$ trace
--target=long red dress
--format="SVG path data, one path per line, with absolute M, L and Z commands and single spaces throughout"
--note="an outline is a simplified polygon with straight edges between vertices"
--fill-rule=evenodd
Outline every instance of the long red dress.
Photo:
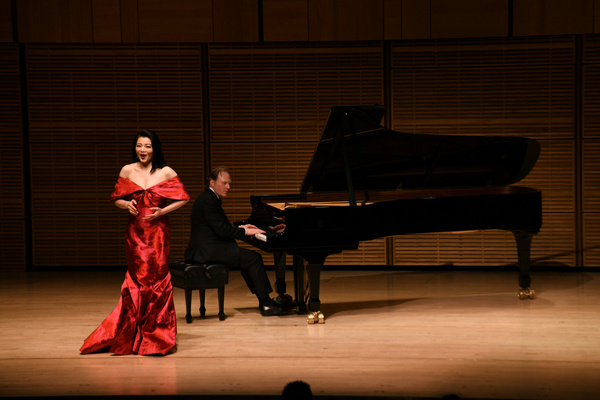
M 170 233 L 168 216 L 164 215 L 149 221 L 143 220 L 143 216 L 154 213 L 149 207 L 165 207 L 168 200 L 184 200 L 190 198 L 178 176 L 144 189 L 130 180 L 119 177 L 111 197 L 111 202 L 121 198 L 130 198 L 136 200 L 139 213 L 136 217 L 131 215 L 128 223 L 126 237 L 127 270 L 121 290 L 121 297 L 116 308 L 84 342 L 80 350 L 83 354 L 106 351 L 116 354 L 166 354 L 175 346 L 176 334 L 176 318 L 168 262 L 170 246 Z

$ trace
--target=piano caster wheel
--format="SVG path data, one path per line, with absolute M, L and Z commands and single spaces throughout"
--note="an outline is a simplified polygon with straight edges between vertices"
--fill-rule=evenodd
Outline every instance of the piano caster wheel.
M 518 296 L 520 300 L 529 299 L 534 299 L 535 297 L 535 291 L 532 289 L 528 288 L 526 289 L 522 289 L 518 292 Z
M 318 322 L 319 324 L 323 324 L 325 323 L 325 319 L 323 314 L 321 313 L 319 313 L 318 316 Z
M 324 314 L 318 311 L 316 312 L 312 312 L 307 316 L 307 320 L 308 324 L 313 324 L 317 323 L 319 324 L 323 324 L 325 323 Z

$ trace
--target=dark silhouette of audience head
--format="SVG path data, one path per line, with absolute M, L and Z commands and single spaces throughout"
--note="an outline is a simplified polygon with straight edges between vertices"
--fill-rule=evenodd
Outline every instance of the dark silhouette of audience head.
M 282 395 L 282 400 L 312 400 L 313 398 L 312 392 L 309 384 L 302 381 L 298 380 L 289 383 L 284 387 Z
M 300 380 L 296 380 L 288 383 L 284 388 L 282 394 L 282 400 L 313 400 L 313 396 L 312 391 L 309 384 L 305 382 Z M 449 394 L 441 397 L 440 400 L 460 400 L 460 396 L 453 394 Z

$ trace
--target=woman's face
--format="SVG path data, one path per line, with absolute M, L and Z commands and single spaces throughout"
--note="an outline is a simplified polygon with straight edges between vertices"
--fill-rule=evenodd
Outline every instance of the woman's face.
M 144 137 L 138 137 L 136 144 L 136 153 L 138 158 L 142 164 L 147 164 L 151 162 L 153 154 L 152 142 L 150 138 Z

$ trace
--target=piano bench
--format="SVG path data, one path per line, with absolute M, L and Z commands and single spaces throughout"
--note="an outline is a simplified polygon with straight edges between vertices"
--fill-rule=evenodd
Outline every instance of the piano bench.
M 205 305 L 205 290 L 214 288 L 218 289 L 219 312 L 218 314 L 219 320 L 223 321 L 227 317 L 224 313 L 224 286 L 228 283 L 229 271 L 225 265 L 219 264 L 202 264 L 190 263 L 182 261 L 174 261 L 169 263 L 169 267 L 171 275 L 171 280 L 172 286 L 185 290 L 186 314 L 185 318 L 187 323 L 192 323 L 191 308 L 191 296 L 192 290 L 199 290 L 200 294 L 200 318 L 205 317 L 206 310 Z

